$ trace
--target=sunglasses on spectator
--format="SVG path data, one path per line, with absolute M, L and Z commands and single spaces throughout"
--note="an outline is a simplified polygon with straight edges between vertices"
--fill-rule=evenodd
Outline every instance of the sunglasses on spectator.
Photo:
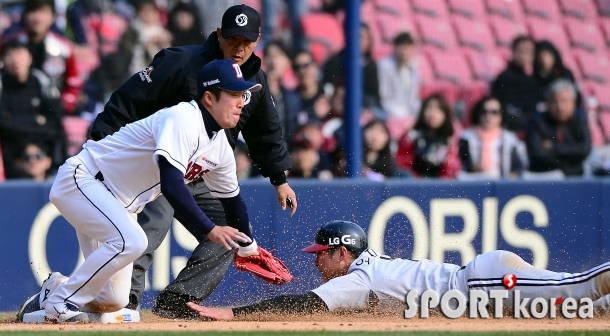
M 34 154 L 26 154 L 22 155 L 22 159 L 25 161 L 29 161 L 27 162 L 34 160 L 38 161 L 43 159 L 45 156 L 45 154 L 41 152 Z
M 486 114 L 499 115 L 501 114 L 501 110 L 499 109 L 484 109 L 482 112 L 482 114 Z
M 301 70 L 306 68 L 313 64 L 311 63 L 313 62 L 309 62 L 305 63 L 299 63 L 301 64 L 295 63 L 293 66 L 294 69 L 297 70 Z

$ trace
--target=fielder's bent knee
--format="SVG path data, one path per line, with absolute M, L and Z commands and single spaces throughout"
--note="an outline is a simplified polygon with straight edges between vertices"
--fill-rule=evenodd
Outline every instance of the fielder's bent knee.
M 57 206 L 57 202 L 60 198 L 60 196 L 56 186 L 56 184 L 53 184 L 50 191 L 49 195 L 49 199 L 51 203 Z
M 130 235 L 126 235 L 125 242 L 124 252 L 130 255 L 134 255 L 134 260 L 140 257 L 146 251 L 148 244 L 148 240 L 146 236 L 140 228 L 138 227 L 139 230 Z

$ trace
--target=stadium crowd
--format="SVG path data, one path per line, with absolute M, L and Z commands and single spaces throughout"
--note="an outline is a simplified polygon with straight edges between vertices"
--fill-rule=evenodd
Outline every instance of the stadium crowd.
M 406 18 L 404 27 L 393 27 L 384 51 L 380 51 L 376 29 L 363 19 L 360 30 L 360 60 L 363 81 L 361 113 L 363 176 L 380 182 L 388 178 L 497 179 L 561 179 L 567 177 L 605 176 L 610 174 L 609 137 L 599 136 L 600 96 L 583 87 L 570 65 L 563 61 L 563 47 L 545 39 L 534 39 L 531 34 L 514 34 L 502 58 L 503 62 L 491 76 L 462 89 L 458 80 L 451 85 L 443 85 L 442 67 L 464 67 L 453 63 L 448 51 L 430 49 L 435 46 L 423 33 L 412 28 Z M 159 50 L 173 46 L 202 43 L 206 35 L 220 26 L 220 13 L 238 1 L 122 0 L 6 0 L 0 2 L 0 54 L 2 63 L 0 93 L 0 180 L 25 178 L 40 181 L 53 178 L 53 173 L 66 158 L 77 153 L 86 139 L 89 125 L 113 91 L 132 74 L 144 70 Z M 277 112 L 280 116 L 293 167 L 288 173 L 289 178 L 315 178 L 324 180 L 345 177 L 345 131 L 343 126 L 344 104 L 346 93 L 342 66 L 345 51 L 337 44 L 325 47 L 310 34 L 307 17 L 312 13 L 341 22 L 343 2 L 338 0 L 244 1 L 263 13 L 263 39 L 256 52 L 262 59 Z M 239 180 L 260 177 L 244 143 L 238 143 L 235 152 Z M 432 57 L 438 82 L 427 81 L 430 70 L 423 55 Z M 364 18 L 367 6 L 379 6 L 386 1 L 362 0 Z M 407 0 L 392 2 L 408 4 Z

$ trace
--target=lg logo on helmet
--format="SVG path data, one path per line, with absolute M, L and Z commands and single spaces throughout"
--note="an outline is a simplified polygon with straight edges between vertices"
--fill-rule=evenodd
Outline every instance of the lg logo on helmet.
M 356 243 L 356 239 L 352 238 L 351 237 L 350 239 L 351 235 L 344 235 L 340 238 L 339 237 L 329 238 L 329 245 L 337 245 L 341 244 L 350 245 L 355 245 Z

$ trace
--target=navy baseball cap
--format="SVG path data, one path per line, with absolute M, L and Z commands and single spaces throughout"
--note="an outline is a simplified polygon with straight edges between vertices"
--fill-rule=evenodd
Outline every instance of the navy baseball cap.
M 243 4 L 237 5 L 228 8 L 223 15 L 221 29 L 222 27 L 222 37 L 226 39 L 235 36 L 243 36 L 252 42 L 256 41 L 261 31 L 261 18 L 259 13 L 253 8 Z
M 228 91 L 238 92 L 245 91 L 259 91 L 262 87 L 260 83 L 250 82 L 244 80 L 243 75 L 240 68 L 236 62 L 232 60 L 222 60 L 215 60 L 202 67 L 198 73 L 197 80 L 197 87 L 199 98 L 205 92 L 217 88 Z

